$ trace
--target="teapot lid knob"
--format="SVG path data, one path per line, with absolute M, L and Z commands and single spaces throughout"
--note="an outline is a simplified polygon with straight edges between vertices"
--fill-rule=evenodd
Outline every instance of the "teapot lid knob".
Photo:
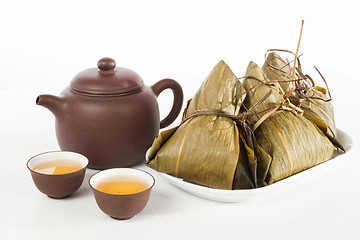
M 99 69 L 103 71 L 107 71 L 114 70 L 116 66 L 116 64 L 115 60 L 111 58 L 106 57 L 101 59 L 100 59 L 97 64 Z

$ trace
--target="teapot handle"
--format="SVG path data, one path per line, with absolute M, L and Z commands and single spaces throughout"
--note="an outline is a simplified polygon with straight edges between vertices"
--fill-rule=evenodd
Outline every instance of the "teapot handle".
M 183 92 L 181 86 L 175 80 L 169 79 L 163 79 L 151 86 L 151 88 L 157 97 L 163 90 L 170 88 L 168 89 L 171 89 L 174 95 L 174 102 L 172 108 L 170 112 L 164 119 L 160 121 L 160 128 L 164 128 L 171 124 L 177 117 L 179 114 L 181 110 L 183 102 Z

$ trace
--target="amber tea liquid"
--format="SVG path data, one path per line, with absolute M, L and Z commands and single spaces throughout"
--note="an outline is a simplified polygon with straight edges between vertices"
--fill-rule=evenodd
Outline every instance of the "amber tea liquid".
M 54 175 L 65 174 L 77 171 L 81 169 L 83 166 L 79 163 L 74 161 L 63 159 L 56 159 L 58 160 L 53 160 L 39 164 L 34 167 L 34 171 L 41 173 Z
M 103 181 L 99 183 L 96 187 L 97 190 L 106 193 L 118 195 L 122 195 L 133 194 L 144 191 L 145 190 L 149 188 L 148 184 L 145 183 L 135 178 L 115 176 Z

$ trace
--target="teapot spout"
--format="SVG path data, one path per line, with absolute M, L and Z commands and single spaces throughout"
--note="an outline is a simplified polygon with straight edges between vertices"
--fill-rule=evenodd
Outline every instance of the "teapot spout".
M 44 107 L 48 109 L 57 117 L 63 113 L 64 112 L 65 104 L 65 100 L 64 98 L 51 95 L 39 95 L 36 100 L 36 104 Z

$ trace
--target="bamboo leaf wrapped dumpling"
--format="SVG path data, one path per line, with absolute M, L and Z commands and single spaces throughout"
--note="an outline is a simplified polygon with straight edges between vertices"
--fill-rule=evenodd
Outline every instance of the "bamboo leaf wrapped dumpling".
M 304 117 L 293 111 L 283 110 L 280 109 L 264 121 L 259 126 L 254 132 L 255 136 L 257 160 L 257 180 L 258 186 L 268 185 L 328 160 L 333 156 L 333 145 L 325 135 L 313 124 Z M 258 113 L 252 116 L 253 121 L 258 121 L 266 114 L 273 109 L 284 104 L 282 95 L 276 91 L 276 87 L 268 82 L 267 78 L 259 66 L 252 62 L 250 62 L 245 76 L 251 76 L 244 80 L 243 84 L 248 93 L 244 102 L 245 107 L 249 109 L 261 99 L 270 91 L 273 93 L 260 104 L 256 105 L 254 111 Z
M 157 136 L 150 150 L 146 165 L 158 171 L 166 173 L 185 180 L 209 187 L 221 189 L 248 188 L 254 188 L 253 179 L 249 167 L 247 152 L 242 141 L 243 137 L 237 126 L 236 122 L 230 118 L 214 115 L 207 116 L 203 115 L 190 118 L 178 127 L 166 131 Z M 202 110 L 217 109 L 233 115 L 238 115 L 245 95 L 245 90 L 238 79 L 224 61 L 220 61 L 213 69 L 202 84 L 196 94 L 188 103 L 183 116 L 183 120 L 187 118 L 195 111 Z
M 334 112 L 333 104 L 329 101 L 321 101 L 323 100 L 309 98 L 309 99 L 301 104 L 301 107 L 304 111 L 303 115 L 310 121 L 322 130 L 326 135 L 333 143 L 334 145 L 338 147 L 344 151 L 342 144 L 338 141 L 337 134 L 337 130 L 335 125 Z M 313 96 L 317 98 L 325 99 L 327 98 L 326 93 L 326 89 L 318 87 L 313 88 L 315 89 L 310 90 L 308 94 Z M 291 100 L 294 104 L 298 104 L 298 99 L 296 98 Z
M 296 90 L 290 97 L 290 100 L 293 104 L 298 106 L 304 111 L 303 116 L 309 120 L 324 132 L 325 134 L 335 145 L 344 150 L 341 144 L 337 139 L 337 135 L 336 130 L 334 116 L 334 110 L 331 101 L 323 101 L 329 99 L 326 95 L 327 90 L 323 88 L 315 86 L 316 87 L 307 90 L 306 95 L 311 97 L 301 100 L 302 96 L 300 96 Z M 275 52 L 271 52 L 267 57 L 263 66 L 262 65 L 262 70 L 270 82 L 278 81 L 284 92 L 288 92 L 292 88 L 294 83 L 290 81 L 290 78 L 292 69 L 287 62 L 286 62 Z M 295 79 L 300 79 L 297 75 Z M 299 81 L 305 82 L 304 79 Z

